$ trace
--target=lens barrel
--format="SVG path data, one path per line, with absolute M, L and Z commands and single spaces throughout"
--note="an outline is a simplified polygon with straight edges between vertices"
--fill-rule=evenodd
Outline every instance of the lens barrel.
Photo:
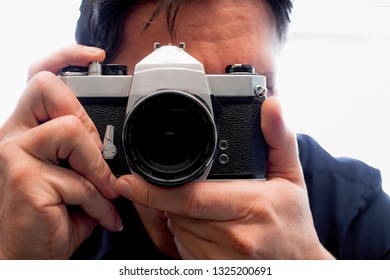
M 138 102 L 127 115 L 123 130 L 123 141 L 125 152 L 130 169 L 154 184 L 169 186 L 177 186 L 196 179 L 203 175 L 212 162 L 216 148 L 217 138 L 216 126 L 212 115 L 206 105 L 196 96 L 181 91 L 160 91 L 149 95 Z

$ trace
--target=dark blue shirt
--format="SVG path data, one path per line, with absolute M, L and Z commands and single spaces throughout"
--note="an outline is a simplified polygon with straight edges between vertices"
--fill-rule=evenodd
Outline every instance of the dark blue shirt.
M 323 149 L 310 137 L 306 135 L 298 135 L 298 142 L 301 162 L 303 169 L 316 230 L 322 244 L 338 259 L 390 259 L 390 200 L 388 195 L 381 190 L 381 177 L 379 171 L 359 161 L 348 158 L 334 158 Z M 118 211 L 123 218 L 124 230 L 118 233 L 113 233 L 97 228 L 88 240 L 78 249 L 72 258 L 79 259 L 89 259 L 93 258 L 114 259 L 167 259 L 164 255 L 159 252 L 152 243 L 131 203 L 123 198 L 116 200 Z
M 299 135 L 298 139 L 301 163 L 303 168 L 316 230 L 323 245 L 338 259 L 390 259 L 390 200 L 387 194 L 381 189 L 381 177 L 379 171 L 359 161 L 348 158 L 333 158 L 310 137 L 305 135 Z

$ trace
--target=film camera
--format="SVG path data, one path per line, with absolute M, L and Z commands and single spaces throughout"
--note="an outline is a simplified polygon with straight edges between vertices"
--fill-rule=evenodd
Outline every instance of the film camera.
M 137 173 L 152 183 L 165 186 L 177 186 L 193 180 L 262 179 L 266 178 L 266 145 L 260 126 L 260 112 L 262 104 L 266 97 L 266 77 L 254 73 L 254 68 L 250 65 L 235 64 L 226 67 L 226 74 L 206 75 L 202 64 L 186 52 L 183 42 L 179 47 L 171 45 L 161 46 L 156 42 L 155 50 L 135 66 L 134 75 L 127 75 L 127 67 L 123 65 L 112 65 L 93 62 L 87 67 L 72 66 L 63 69 L 60 75 L 65 84 L 72 90 L 86 110 L 101 135 L 105 135 L 103 155 L 115 175 L 118 176 L 130 173 Z

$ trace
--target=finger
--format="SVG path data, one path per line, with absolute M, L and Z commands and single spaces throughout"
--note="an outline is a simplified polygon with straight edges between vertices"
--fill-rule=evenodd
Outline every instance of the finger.
M 296 135 L 287 127 L 283 118 L 282 110 L 280 104 L 275 97 L 269 97 L 263 104 L 262 108 L 261 127 L 266 141 L 269 148 L 268 151 L 268 171 L 267 178 L 270 179 L 279 177 L 287 179 L 304 187 L 304 180 L 298 154 L 298 149 Z
M 114 205 L 111 201 L 105 198 L 89 180 L 73 171 L 65 169 L 54 165 L 44 164 L 41 168 L 41 174 L 48 174 L 46 178 L 45 185 L 41 186 L 41 189 L 35 191 L 41 195 L 37 200 L 42 200 L 41 207 L 48 207 L 57 206 L 62 204 L 71 205 L 79 205 L 89 217 L 93 219 L 102 226 L 111 231 L 118 231 L 121 226 L 121 222 Z M 79 237 L 84 236 L 89 233 L 94 223 L 90 220 L 86 225 L 75 224 L 78 228 L 75 229 L 81 234 Z M 86 222 L 86 218 L 78 212 L 70 213 L 74 221 L 81 219 Z
M 70 258 L 71 256 L 76 250 L 91 234 L 96 227 L 98 223 L 94 218 L 92 218 L 84 212 L 82 211 L 78 211 L 80 212 L 70 214 L 70 217 L 72 225 L 73 237 L 74 235 L 73 243 L 69 251 L 70 253 L 68 257 L 66 258 Z
M 56 76 L 48 72 L 41 72 L 30 81 L 23 96 L 20 100 L 11 117 L 6 124 L 5 129 L 9 128 L 11 134 L 15 133 L 19 130 L 23 131 L 37 126 L 42 123 L 62 116 L 70 115 L 77 116 L 94 139 L 96 144 L 100 149 L 102 144 L 99 135 L 95 126 L 78 100 L 66 85 Z
M 159 211 L 154 209 L 148 208 L 134 202 L 134 207 L 135 207 L 140 217 L 145 228 L 156 247 L 162 252 L 166 255 L 176 259 L 180 257 L 178 254 L 176 247 L 173 241 L 173 237 L 166 224 L 167 219 L 164 212 Z
M 174 242 L 176 246 L 178 252 L 180 256 L 183 260 L 196 260 L 200 258 L 196 258 L 185 246 L 183 246 L 179 239 L 175 237 L 174 240 Z
M 186 217 L 166 212 L 167 220 L 168 218 L 168 224 L 169 229 L 176 237 L 180 230 L 185 230 L 191 233 L 201 239 L 210 241 L 216 238 L 219 242 L 223 242 L 224 236 L 219 237 L 220 229 L 218 225 L 222 222 L 217 221 L 198 219 Z M 224 221 L 223 226 L 227 225 L 230 221 Z
M 105 58 L 105 54 L 104 50 L 98 48 L 85 46 L 77 44 L 73 44 L 55 52 L 49 56 L 32 64 L 29 68 L 28 73 L 28 81 L 36 74 L 42 71 L 49 71 L 55 74 L 58 74 L 62 68 L 69 66 L 75 65 L 80 66 L 86 66 L 89 62 L 96 61 L 103 61 Z
M 217 259 L 228 258 L 225 251 L 223 255 L 221 253 L 223 249 L 220 245 L 210 240 L 202 238 L 193 233 L 193 232 L 181 227 L 170 220 L 168 220 L 168 226 L 174 235 L 175 236 L 174 240 L 178 251 L 181 257 L 186 260 L 192 260 L 199 259 L 197 260 L 213 259 Z
M 168 218 L 168 226 L 174 236 L 178 250 L 183 258 L 192 257 L 199 259 L 258 259 L 257 250 L 259 250 L 260 240 L 262 240 L 264 230 L 259 226 L 260 230 L 253 236 L 250 231 L 251 226 L 248 224 L 239 225 L 236 221 L 222 222 L 217 222 L 205 220 L 196 220 L 169 214 L 167 214 Z
M 114 198 L 118 195 L 112 190 L 116 179 L 102 156 L 100 151 L 79 119 L 73 116 L 67 116 L 52 120 L 26 132 L 22 143 L 18 143 L 26 152 L 44 161 L 59 164 L 59 160 L 63 159 L 68 161 L 72 169 L 92 182 L 102 193 L 106 198 Z
M 132 201 L 148 207 L 188 217 L 223 221 L 226 220 L 233 220 L 248 215 L 251 203 L 261 203 L 261 196 L 258 189 L 262 187 L 257 181 L 244 181 L 236 180 L 228 182 L 217 182 L 213 181 L 199 182 L 193 182 L 177 188 L 167 188 L 153 185 L 147 182 L 138 175 L 126 175 L 119 178 L 114 186 L 114 190 L 121 195 Z
M 239 226 L 236 220 L 230 221 L 217 221 L 198 219 L 190 218 L 177 215 L 170 213 L 166 213 L 168 220 L 168 227 L 172 233 L 184 243 L 188 243 L 193 244 L 193 242 L 189 242 L 188 238 L 192 236 L 192 238 L 196 238 L 199 240 L 203 240 L 203 242 L 213 243 L 217 243 L 221 246 L 227 247 L 228 248 L 233 246 L 233 240 L 236 241 L 247 237 L 242 236 L 246 231 L 244 225 L 242 230 L 238 231 L 232 230 L 238 226 Z M 187 236 L 187 239 L 184 237 Z

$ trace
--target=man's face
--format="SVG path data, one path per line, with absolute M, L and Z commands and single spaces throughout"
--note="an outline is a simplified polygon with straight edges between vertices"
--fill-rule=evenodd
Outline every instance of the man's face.
M 251 64 L 255 66 L 257 74 L 267 75 L 267 85 L 271 95 L 274 91 L 274 76 L 276 69 L 276 60 L 280 47 L 280 43 L 277 35 L 274 17 L 271 9 L 266 1 L 256 0 L 237 1 L 233 0 L 215 0 L 211 1 L 205 0 L 188 0 L 186 4 L 180 9 L 175 22 L 176 41 L 172 42 L 171 36 L 167 28 L 164 12 L 150 25 L 146 32 L 142 33 L 145 25 L 152 14 L 156 5 L 154 1 L 147 1 L 137 6 L 128 13 L 126 20 L 120 48 L 118 53 L 112 62 L 128 65 L 131 74 L 136 64 L 153 50 L 154 43 L 158 42 L 162 44 L 177 44 L 185 41 L 187 52 L 201 62 L 204 66 L 207 74 L 223 74 L 227 64 Z

